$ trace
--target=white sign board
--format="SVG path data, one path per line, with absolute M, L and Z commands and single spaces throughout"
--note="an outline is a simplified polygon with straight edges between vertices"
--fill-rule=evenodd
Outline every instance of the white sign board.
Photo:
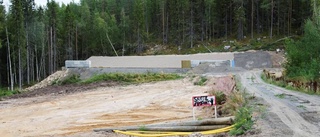
M 216 101 L 215 96 L 205 95 L 203 96 L 194 96 L 192 97 L 193 113 L 193 118 L 195 121 L 195 109 L 194 109 L 195 107 L 208 106 L 214 106 L 215 110 L 215 118 L 217 118 L 217 114 Z
M 192 100 L 193 107 L 204 106 L 212 106 L 216 104 L 215 96 L 194 96 L 193 95 Z

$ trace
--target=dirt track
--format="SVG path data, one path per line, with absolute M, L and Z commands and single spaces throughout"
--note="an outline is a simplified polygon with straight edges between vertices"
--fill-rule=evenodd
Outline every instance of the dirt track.
M 250 93 L 254 94 L 255 96 L 263 99 L 264 105 L 268 105 L 266 115 L 264 118 L 258 120 L 256 124 L 262 131 L 262 133 L 256 136 L 270 136 L 307 137 L 316 137 L 320 136 L 320 97 L 315 95 L 310 95 L 288 90 L 264 83 L 260 77 L 262 71 L 250 71 L 239 74 L 244 88 Z M 281 97 L 276 96 L 281 94 L 285 95 Z

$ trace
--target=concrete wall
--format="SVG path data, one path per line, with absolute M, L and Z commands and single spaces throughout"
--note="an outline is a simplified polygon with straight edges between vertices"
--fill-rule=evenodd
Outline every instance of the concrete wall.
M 99 68 L 99 67 L 104 68 L 104 67 L 115 68 L 181 68 L 181 61 L 184 60 L 212 60 L 210 61 L 219 60 L 232 60 L 234 57 L 233 53 L 208 53 L 207 54 L 203 54 L 181 55 L 168 55 L 146 56 L 131 56 L 109 57 L 105 57 L 93 56 L 88 59 L 86 59 L 91 61 L 91 66 Z
M 91 61 L 89 60 L 66 60 L 65 63 L 65 67 L 68 68 L 90 68 L 91 66 Z

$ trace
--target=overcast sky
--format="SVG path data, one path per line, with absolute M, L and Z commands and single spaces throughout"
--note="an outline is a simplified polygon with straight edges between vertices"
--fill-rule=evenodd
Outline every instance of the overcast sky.
M 77 2 L 75 3 L 79 3 L 80 0 L 54 0 L 57 2 L 61 4 L 62 3 L 68 4 L 69 3 L 72 1 Z M 41 6 L 46 5 L 47 1 L 48 0 L 35 0 L 36 5 L 43 5 Z M 10 1 L 9 3 L 10 0 L 3 0 L 3 5 L 7 6 L 6 7 L 10 5 Z

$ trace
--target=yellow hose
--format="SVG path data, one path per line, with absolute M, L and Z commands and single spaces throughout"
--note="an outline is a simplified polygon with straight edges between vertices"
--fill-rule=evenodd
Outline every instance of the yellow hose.
M 186 135 L 190 135 L 195 132 L 168 132 L 152 131 L 126 131 L 114 130 L 114 132 L 123 134 L 128 135 L 143 137 L 156 137 L 173 136 Z M 226 132 L 231 130 L 234 126 L 234 125 L 223 128 L 214 130 L 213 130 L 198 132 L 201 133 L 203 135 L 216 134 Z

